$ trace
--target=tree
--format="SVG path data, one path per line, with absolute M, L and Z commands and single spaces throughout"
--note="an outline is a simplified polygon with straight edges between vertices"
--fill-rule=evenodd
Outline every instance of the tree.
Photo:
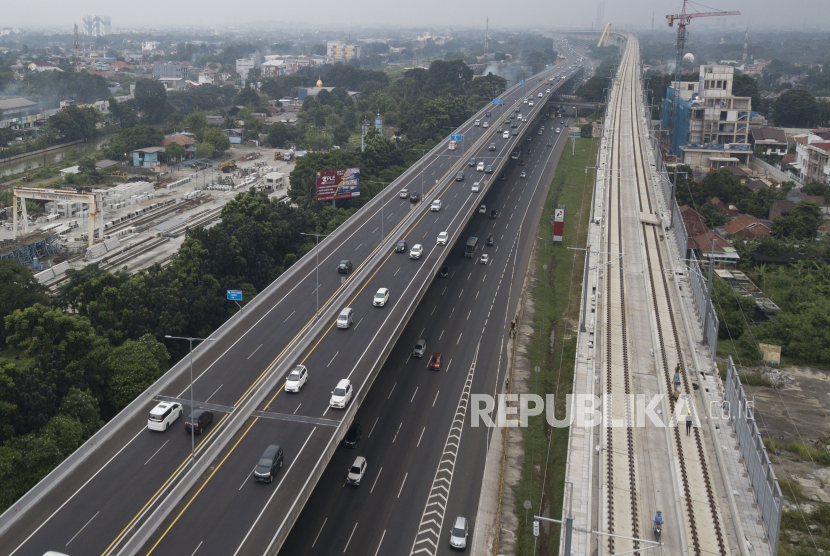
M 215 153 L 215 149 L 211 143 L 205 142 L 201 142 L 196 144 L 195 151 L 194 153 L 196 158 L 212 158 Z
M 165 148 L 165 155 L 168 160 L 172 160 L 179 161 L 186 156 L 186 151 L 184 147 L 175 141 L 171 141 Z
M 206 129 L 203 135 L 203 141 L 212 145 L 216 152 L 223 152 L 229 149 L 231 145 L 228 138 L 220 129 L 213 127 Z
M 197 110 L 185 117 L 184 122 L 185 126 L 189 128 L 189 132 L 194 134 L 197 141 L 201 141 L 204 131 L 208 126 L 206 117 L 203 111 Z
M 130 104 L 126 102 L 119 103 L 113 96 L 108 101 L 111 118 L 116 125 L 123 129 L 132 127 L 138 124 L 138 116 Z
M 150 125 L 138 125 L 127 129 L 122 129 L 118 134 L 110 143 L 109 147 L 104 151 L 107 158 L 118 160 L 123 160 L 131 152 L 136 149 L 157 145 L 165 138 L 162 131 Z
M 761 105 L 761 96 L 757 80 L 754 78 L 736 71 L 733 77 L 733 95 L 739 97 L 751 97 L 751 108 L 756 111 L 760 111 Z
M 812 125 L 816 118 L 817 103 L 813 94 L 807 90 L 802 88 L 794 88 L 783 92 L 779 95 L 774 104 L 774 120 L 776 125 L 788 127 L 808 127 Z
M 91 155 L 88 155 L 81 158 L 77 161 L 80 171 L 87 174 L 94 172 L 97 168 L 96 165 L 96 161 L 95 157 Z
M 777 218 L 772 221 L 771 233 L 778 238 L 810 239 L 816 237 L 822 218 L 821 209 L 818 203 L 811 201 L 801 201 L 795 205 L 789 214 Z
M 143 115 L 146 120 L 151 123 L 157 123 L 162 121 L 168 112 L 168 107 L 167 92 L 165 87 L 161 82 L 148 79 L 139 79 L 136 84 L 134 96 L 136 105 L 138 109 Z
M 39 303 L 45 306 L 47 302 L 45 295 L 46 289 L 27 268 L 10 259 L 2 259 L 0 263 L 0 290 L 3 294 L 0 298 L 0 345 L 4 344 L 6 335 L 5 318 L 15 312 Z
M 262 99 L 256 91 L 255 89 L 248 87 L 244 87 L 234 96 L 233 103 L 236 106 L 245 106 L 251 108 L 258 108 L 262 103 Z
M 582 125 L 580 129 L 580 136 L 584 138 L 591 138 L 593 133 L 593 127 L 591 123 L 587 123 L 583 125 Z
M 105 362 L 105 366 L 109 375 L 108 404 L 115 411 L 125 406 L 137 397 L 162 375 L 167 369 L 167 362 L 170 356 L 165 346 L 159 342 L 150 334 L 146 334 L 136 341 L 128 339 L 120 346 L 112 350 Z

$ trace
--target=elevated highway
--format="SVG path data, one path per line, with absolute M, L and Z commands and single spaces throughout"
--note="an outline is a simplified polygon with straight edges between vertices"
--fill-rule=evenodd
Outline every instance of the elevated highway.
M 146 429 L 146 414 L 160 400 L 178 400 L 189 414 L 189 362 L 182 361 L 131 404 L 33 490 L 0 517 L 0 554 L 42 554 L 48 550 L 82 554 L 167 554 L 195 529 L 208 532 L 202 552 L 221 554 L 276 553 L 404 327 L 487 191 L 493 186 L 514 148 L 524 148 L 528 128 L 545 111 L 546 90 L 567 86 L 568 80 L 544 83 L 562 71 L 558 66 L 501 95 L 502 104 L 485 106 L 455 132 L 465 135 L 459 151 L 448 151 L 446 139 L 319 245 L 320 281 L 316 282 L 315 252 L 306 255 L 210 337 L 214 340 L 194 350 L 193 366 L 195 406 L 213 409 L 216 423 L 198 439 L 193 460 L 188 437 L 175 429 L 157 434 Z M 285 466 L 270 486 L 255 484 L 249 474 L 266 445 L 278 442 L 285 450 Z M 355 396 L 347 410 L 329 409 L 328 400 L 335 383 L 344 377 L 352 381 Z M 283 376 L 298 362 L 309 368 L 310 380 L 300 393 L 288 395 L 282 389 Z M 394 243 L 400 238 L 425 245 L 425 253 L 417 262 L 394 255 Z M 519 110 L 528 118 L 506 140 L 496 131 L 506 116 Z M 348 331 L 334 328 L 334 318 L 347 305 L 356 311 L 354 325 Z M 372 308 L 372 298 L 378 287 L 388 287 L 392 295 L 385 308 Z M 479 174 L 466 165 L 471 156 L 494 166 L 492 175 Z M 340 259 L 352 259 L 356 270 L 346 277 L 335 273 Z M 397 195 L 402 188 L 423 193 L 421 202 L 413 204 Z M 447 245 L 436 245 L 437 232 L 446 230 L 451 237 Z M 472 194 L 470 184 L 481 178 L 484 191 Z M 428 207 L 435 198 L 442 202 L 441 210 L 433 213 Z M 464 182 L 453 179 L 459 170 L 466 172 Z M 490 127 L 474 126 L 475 120 L 488 121 Z M 534 106 L 521 102 L 532 97 Z

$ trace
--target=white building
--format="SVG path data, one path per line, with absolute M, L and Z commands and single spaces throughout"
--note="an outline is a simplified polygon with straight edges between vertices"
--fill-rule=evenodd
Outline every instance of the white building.
M 819 140 L 821 141 L 805 144 L 801 143 L 797 143 L 796 148 L 796 160 L 794 164 L 796 170 L 804 183 L 817 182 L 830 185 L 830 141 Z
M 241 59 L 236 59 L 236 70 L 237 72 L 243 80 L 247 80 L 249 71 L 256 67 L 256 62 L 254 58 L 245 58 Z
M 158 45 L 159 43 L 155 41 L 151 41 L 147 42 L 142 42 L 142 51 L 144 52 L 148 52 L 153 51 L 158 49 Z

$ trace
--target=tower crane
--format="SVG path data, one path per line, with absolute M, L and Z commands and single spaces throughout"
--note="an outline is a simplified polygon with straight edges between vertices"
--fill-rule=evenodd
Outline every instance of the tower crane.
M 669 27 L 673 27 L 676 20 L 677 22 L 677 41 L 676 62 L 675 89 L 671 115 L 671 132 L 674 136 L 676 132 L 678 123 L 674 120 L 679 116 L 678 104 L 681 78 L 683 53 L 685 48 L 686 34 L 686 26 L 690 23 L 692 18 L 740 15 L 740 11 L 723 11 L 687 13 L 687 4 L 691 4 L 690 0 L 683 0 L 681 13 L 666 15 Z

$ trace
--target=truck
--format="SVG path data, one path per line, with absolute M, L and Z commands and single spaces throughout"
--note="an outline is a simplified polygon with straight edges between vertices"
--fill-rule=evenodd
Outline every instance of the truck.
M 466 245 L 464 256 L 466 258 L 474 258 L 477 248 L 478 239 L 475 235 L 469 238 L 469 239 Z
M 230 160 L 225 162 L 218 165 L 218 167 L 222 172 L 227 173 L 231 173 L 237 169 L 236 162 L 235 160 Z
M 449 142 L 448 149 L 452 151 L 456 150 L 457 141 L 452 140 Z

